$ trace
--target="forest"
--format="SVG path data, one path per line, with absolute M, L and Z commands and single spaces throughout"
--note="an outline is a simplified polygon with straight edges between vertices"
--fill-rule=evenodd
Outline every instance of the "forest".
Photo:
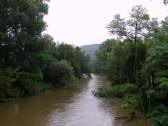
M 110 88 L 108 87 L 100 88 L 95 94 L 102 97 L 116 97 L 123 98 L 123 107 L 131 107 L 145 112 L 147 117 L 151 119 L 154 125 L 155 126 L 168 126 L 168 104 L 167 100 L 168 96 L 168 42 L 168 17 L 161 21 L 158 21 L 157 18 L 153 18 L 148 14 L 146 9 L 143 6 L 139 5 L 131 8 L 130 18 L 126 20 L 119 15 L 121 14 L 116 14 L 111 22 L 107 26 L 109 33 L 114 36 L 114 39 L 109 39 L 103 42 L 100 47 L 96 54 L 96 72 L 105 75 L 111 82 Z
M 77 47 L 63 43 L 55 43 L 51 36 L 43 33 L 47 25 L 43 18 L 48 12 L 48 6 L 47 1 L 43 0 L 0 0 L 0 101 L 6 101 L 6 99 L 12 98 L 20 96 L 33 95 L 45 90 L 62 86 L 73 83 L 77 79 L 82 78 L 83 74 L 89 75 L 90 71 L 89 66 L 89 57 L 78 47 Z

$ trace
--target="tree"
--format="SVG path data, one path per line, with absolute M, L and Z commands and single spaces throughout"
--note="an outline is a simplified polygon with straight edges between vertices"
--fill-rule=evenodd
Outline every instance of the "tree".
M 84 73 L 88 74 L 89 73 L 90 73 L 89 59 L 90 61 L 89 57 L 84 54 L 79 47 L 74 48 L 73 46 L 67 44 L 61 43 L 61 44 L 57 46 L 58 56 L 57 54 L 58 60 L 65 60 L 73 67 L 74 73 L 76 77 L 81 78 Z
M 8 92 L 16 90 L 18 96 L 29 95 L 33 95 L 50 87 L 50 83 L 49 85 L 48 82 L 52 83 L 53 85 L 57 83 L 64 84 L 71 81 L 74 76 L 81 78 L 84 73 L 89 73 L 89 59 L 80 49 L 67 44 L 63 44 L 57 45 L 54 41 L 52 37 L 46 34 L 42 34 L 42 31 L 45 29 L 46 25 L 45 21 L 43 19 L 44 15 L 48 13 L 48 7 L 47 0 L 0 0 L 0 63 L 0 98 L 4 97 L 13 96 Z M 19 68 L 16 72 L 15 68 Z M 20 77 L 15 77 L 16 74 Z M 67 61 L 61 61 L 65 59 Z M 51 70 L 53 66 L 53 71 Z
M 22 52 L 24 52 L 26 47 L 30 42 L 35 40 L 35 37 L 37 40 L 37 36 L 40 36 L 45 27 L 45 23 L 43 20 L 44 15 L 47 14 L 48 6 L 45 2 L 45 0 L 44 1 L 34 0 L 35 1 L 29 0 L 4 0 L 0 0 L 1 5 L 0 8 L 0 32 L 2 35 L 3 39 L 1 42 L 0 46 L 1 50 L 0 49 L 1 57 L 1 65 L 3 65 L 3 67 L 7 66 L 11 64 L 17 64 L 19 59 L 18 60 L 16 56 L 22 56 Z
M 139 6 L 134 7 L 130 14 L 130 19 L 126 21 L 118 15 L 116 15 L 114 20 L 108 25 L 109 32 L 114 35 L 118 36 L 118 41 L 113 43 L 110 51 L 102 51 L 101 48 L 97 51 L 99 55 L 95 55 L 97 56 L 98 65 L 102 63 L 102 71 L 105 71 L 104 75 L 113 82 L 113 87 L 103 88 L 98 91 L 98 95 L 107 96 L 115 96 L 113 95 L 116 91 L 117 84 L 121 84 L 123 90 L 126 86 L 125 82 L 126 83 L 136 83 L 134 91 L 136 90 L 136 93 L 130 94 L 127 90 L 125 96 L 130 95 L 126 101 L 131 102 L 126 104 L 130 104 L 130 103 L 135 101 L 135 105 L 138 105 L 141 110 L 145 112 L 150 116 L 154 126 L 166 126 L 168 121 L 168 104 L 167 100 L 168 96 L 168 46 L 168 19 L 167 17 L 159 23 L 155 17 L 150 21 L 147 13 L 146 15 L 146 10 Z M 104 54 L 101 58 L 99 54 Z M 103 44 L 99 47 L 103 47 L 104 43 Z
M 126 62 L 125 58 L 127 58 L 123 55 L 125 55 L 124 44 L 120 42 L 116 42 L 114 43 L 113 44 L 112 49 L 108 56 L 107 61 L 107 63 L 105 67 L 106 74 L 109 79 L 115 84 L 120 84 L 124 82 L 126 82 L 126 80 L 125 79 L 127 74 L 125 72 L 125 60 Z
M 130 42 L 133 42 L 135 47 L 134 50 L 134 66 L 135 82 L 136 84 L 138 77 L 137 54 L 137 42 L 147 37 L 147 29 L 149 25 L 149 15 L 147 14 L 147 10 L 140 5 L 133 7 L 130 14 L 130 19 L 126 21 L 119 16 L 121 15 L 118 14 L 114 16 L 114 20 L 111 21 L 107 27 L 110 33 L 114 34 L 115 35 L 119 36 L 120 39 L 126 39 Z
M 168 0 L 164 0 L 163 3 L 166 4 L 168 3 Z
M 8 68 L 19 68 L 18 72 L 20 76 L 14 81 L 18 82 L 11 86 L 12 89 L 17 89 L 18 94 L 21 95 L 34 94 L 42 85 L 43 78 L 42 67 L 44 67 L 39 64 L 39 58 L 37 58 L 44 49 L 44 47 L 45 43 L 41 37 L 41 33 L 45 28 L 46 24 L 43 20 L 44 15 L 47 14 L 48 10 L 48 6 L 45 0 L 0 0 L 1 5 L 0 6 L 0 69 L 3 69 L 8 71 Z M 10 75 L 8 80 L 13 79 Z M 3 82 L 5 81 L 5 77 L 4 80 L 0 80 Z M 35 85 L 38 84 L 38 87 Z M 7 93 L 7 91 L 3 93 Z
M 75 65 L 74 70 L 75 72 L 76 70 L 75 75 L 76 76 L 79 78 L 80 78 L 84 75 L 82 74 L 86 74 L 90 76 L 91 75 L 89 75 L 91 71 L 90 68 L 90 57 L 86 55 L 85 54 L 85 53 L 81 51 L 81 48 L 77 47 L 75 49 L 75 60 L 74 64 L 75 62 L 74 67 Z
M 130 14 L 130 19 L 126 21 L 124 20 L 126 19 L 121 18 L 119 14 L 117 14 L 114 16 L 114 20 L 113 20 L 108 24 L 107 28 L 111 34 L 116 35 L 120 38 L 127 39 L 131 42 L 137 43 L 139 37 L 140 38 L 146 36 L 145 31 L 146 30 L 148 26 L 149 16 L 147 13 L 146 9 L 144 8 L 140 5 L 133 7 Z
M 112 48 L 113 41 L 114 43 L 115 41 L 113 38 L 112 40 L 108 39 L 104 41 L 96 52 L 96 68 L 98 73 L 104 73 L 105 71 L 105 67 L 107 63 L 108 54 L 111 52 Z

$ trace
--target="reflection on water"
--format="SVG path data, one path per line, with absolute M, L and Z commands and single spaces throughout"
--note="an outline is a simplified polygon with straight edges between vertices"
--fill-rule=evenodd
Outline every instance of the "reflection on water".
M 75 96 L 70 99 L 69 103 L 65 103 L 64 109 L 54 111 L 50 114 L 49 118 L 50 120 L 47 125 L 52 126 L 58 125 L 61 126 L 80 126 L 78 125 L 85 126 L 111 126 L 113 120 L 111 115 L 110 108 L 106 106 L 104 106 L 108 104 L 104 104 L 103 101 L 94 97 L 91 92 L 97 88 L 97 77 L 95 76 L 93 76 L 93 80 L 92 78 L 88 83 L 88 84 L 83 86 L 81 92 L 77 94 L 75 94 Z
M 101 85 L 101 79 L 97 76 L 96 75 L 92 75 L 92 79 L 87 82 L 83 83 L 80 87 L 71 89 L 61 89 L 51 92 L 47 92 L 40 95 L 26 98 L 20 99 L 16 101 L 8 103 L 0 104 L 0 125 L 3 126 L 113 126 L 113 122 L 114 118 L 113 109 L 110 103 L 103 99 L 99 99 L 93 96 L 91 92 L 97 88 Z

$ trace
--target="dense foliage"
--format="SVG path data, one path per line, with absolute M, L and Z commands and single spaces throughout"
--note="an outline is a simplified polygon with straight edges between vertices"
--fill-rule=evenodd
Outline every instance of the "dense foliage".
M 100 73 L 104 74 L 109 79 L 112 81 L 112 87 L 99 89 L 97 93 L 100 96 L 111 96 L 124 97 L 124 102 L 123 106 L 127 107 L 130 105 L 140 109 L 145 112 L 151 117 L 153 121 L 155 126 L 167 126 L 168 118 L 168 104 L 167 100 L 168 96 L 168 39 L 168 26 L 167 28 L 168 20 L 167 16 L 163 21 L 159 22 L 154 18 L 150 19 L 149 15 L 148 15 L 146 10 L 141 6 L 135 6 L 131 11 L 130 15 L 130 19 L 126 20 L 118 14 L 114 16 L 114 20 L 111 21 L 107 27 L 110 33 L 118 37 L 115 41 L 114 39 L 105 41 L 100 47 L 96 54 L 97 60 L 97 64 Z M 134 85 L 134 91 L 127 90 L 128 84 Z
M 53 40 L 51 36 L 42 34 L 42 33 L 46 26 L 46 24 L 43 20 L 44 15 L 48 13 L 48 7 L 47 0 L 0 0 L 0 100 L 3 100 L 7 98 L 26 95 L 33 95 L 44 90 L 48 88 L 55 87 L 71 83 L 74 78 L 81 78 L 85 74 L 90 74 L 89 62 L 89 58 L 79 47 L 75 47 L 62 43 L 57 45 Z

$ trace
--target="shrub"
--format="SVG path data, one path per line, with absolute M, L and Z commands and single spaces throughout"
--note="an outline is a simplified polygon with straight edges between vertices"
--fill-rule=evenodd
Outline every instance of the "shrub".
M 62 86 L 66 85 L 71 82 L 72 82 L 73 78 L 74 78 L 73 73 L 73 69 L 71 65 L 66 62 L 68 61 L 62 60 L 62 61 L 50 63 L 52 64 L 49 66 L 48 73 L 48 79 L 51 83 L 52 81 L 53 86 L 57 87 L 58 86 Z
M 43 89 L 44 91 L 45 86 L 42 82 L 43 80 L 43 76 L 41 71 L 39 69 L 38 71 L 26 72 L 22 72 L 20 81 L 21 91 L 22 91 L 21 94 L 24 95 L 33 95 L 38 93 L 42 91 Z
M 0 98 L 1 100 L 5 98 L 16 96 L 17 94 L 15 87 L 15 83 L 18 79 L 20 75 L 19 70 L 19 68 L 8 68 L 6 69 L 0 69 Z
M 136 86 L 135 86 L 131 84 L 124 84 L 122 85 L 115 85 L 109 88 L 102 88 L 98 89 L 98 92 L 97 90 L 96 95 L 100 96 L 101 97 L 123 97 L 127 92 L 127 94 L 130 93 L 134 93 L 136 90 Z
M 154 108 L 148 115 L 152 120 L 153 121 L 153 125 L 156 126 L 168 126 L 168 110 L 166 106 L 160 105 L 159 106 Z
M 139 108 L 140 103 L 138 102 L 140 101 L 138 96 L 136 95 L 127 95 L 126 97 L 125 95 L 122 106 L 124 108 L 130 108 L 128 107 L 135 108 Z

